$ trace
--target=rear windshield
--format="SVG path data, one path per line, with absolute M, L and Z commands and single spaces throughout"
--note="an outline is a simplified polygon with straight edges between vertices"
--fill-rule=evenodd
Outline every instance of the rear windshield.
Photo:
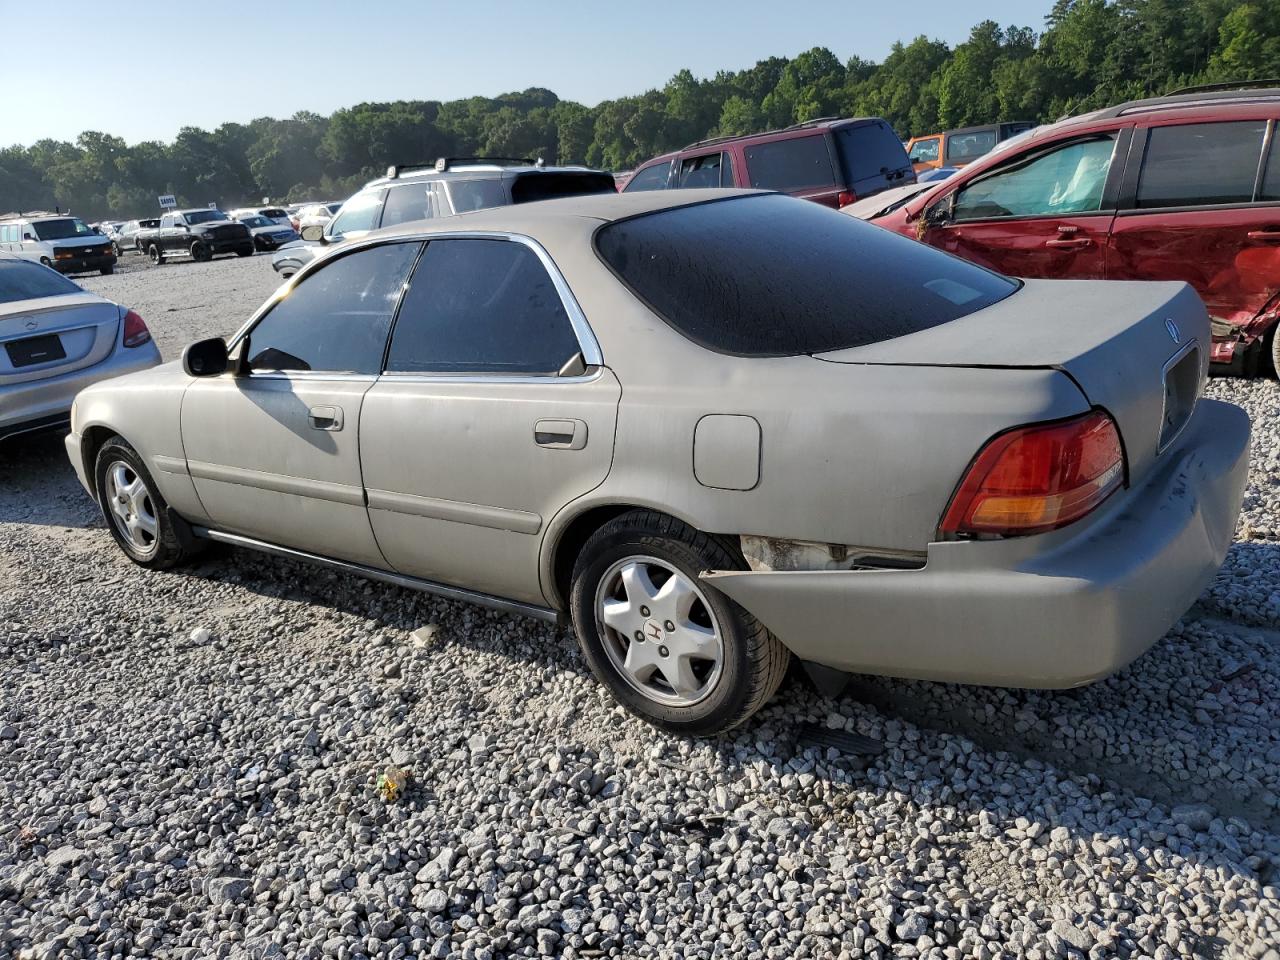
M 0 303 L 10 303 L 24 300 L 78 293 L 83 292 L 77 285 L 51 269 L 29 261 L 0 259 Z
M 786 356 L 827 352 L 879 342 L 937 326 L 987 307 L 1015 292 L 1016 282 L 912 240 L 811 202 L 775 195 L 740 197 L 655 212 L 606 225 L 596 235 L 597 250 L 616 275 L 669 324 L 693 341 L 718 352 L 751 357 Z
M 848 183 L 853 184 L 865 179 L 910 168 L 911 164 L 900 140 L 888 123 L 877 120 L 872 122 L 836 128 L 834 132 L 834 137 Z M 934 141 L 935 157 L 936 153 L 936 141 Z
M 613 175 L 593 172 L 571 173 L 558 173 L 528 173 L 519 175 L 511 185 L 512 202 L 516 204 L 569 196 L 617 192 Z

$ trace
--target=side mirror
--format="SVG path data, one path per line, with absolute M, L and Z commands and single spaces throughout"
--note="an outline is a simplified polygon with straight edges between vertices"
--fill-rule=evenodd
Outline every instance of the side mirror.
M 228 354 L 226 342 L 221 338 L 210 338 L 192 344 L 186 347 L 182 354 L 183 369 L 189 376 L 198 377 L 218 376 L 228 370 Z
M 301 238 L 306 241 L 313 242 L 325 242 L 323 225 L 310 224 L 302 229 L 301 234 Z
M 941 226 L 951 221 L 954 198 L 954 193 L 931 205 L 924 213 L 922 221 L 926 226 Z
M 30 233 L 23 233 L 22 237 L 24 241 L 33 240 L 35 239 L 34 235 Z

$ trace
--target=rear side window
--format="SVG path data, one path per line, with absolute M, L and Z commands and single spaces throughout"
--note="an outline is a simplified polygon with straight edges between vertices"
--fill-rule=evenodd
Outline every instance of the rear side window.
M 987 153 L 994 148 L 998 140 L 998 136 L 996 130 L 983 130 L 949 135 L 947 139 L 946 154 L 948 161 L 957 161 L 964 162 L 971 161 Z
M 744 151 L 751 187 L 784 191 L 835 186 L 835 179 L 825 133 L 812 136 L 798 137 L 747 146 Z
M 505 205 L 507 201 L 506 192 L 500 179 L 490 180 L 456 180 L 448 182 L 446 186 L 454 212 L 459 214 L 472 211 Z
M 671 166 L 671 162 L 664 162 L 639 170 L 628 183 L 623 192 L 636 192 L 661 189 L 666 189 Z
M 394 226 L 402 223 L 431 218 L 432 214 L 428 186 L 425 182 L 391 188 L 388 192 L 381 222 L 382 227 Z
M 349 253 L 328 263 L 311 273 L 257 323 L 249 333 L 249 367 L 256 371 L 315 371 L 364 374 L 379 374 L 393 313 L 421 243 L 391 243 Z
M 557 289 L 538 256 L 521 242 L 484 239 L 451 239 L 430 241 L 406 293 L 393 332 L 387 368 L 389 372 L 450 374 L 485 373 L 520 375 L 555 375 L 579 350 L 579 344 Z
M 519 174 L 511 185 L 512 202 L 516 204 L 570 196 L 605 193 L 616 193 L 616 186 L 613 177 L 609 174 L 597 172 L 569 173 L 553 172 Z
M 1136 205 L 1141 208 L 1152 208 L 1251 202 L 1266 126 L 1265 121 L 1233 121 L 1158 127 L 1150 129 L 1137 192 Z
M 602 258 L 628 287 L 679 332 L 711 350 L 742 356 L 761 357 L 820 353 L 884 341 L 949 322 L 997 302 L 1017 290 L 1015 282 L 927 246 L 814 203 L 779 195 L 741 197 L 655 212 L 612 223 L 597 232 L 596 245 Z
M 73 294 L 82 292 L 81 288 L 53 270 L 26 260 L 12 260 L 2 259 L 0 263 L 0 303 L 9 303 L 32 299 Z
M 732 169 L 725 169 L 725 161 L 727 154 L 715 153 L 710 155 L 687 158 L 681 162 L 678 187 L 685 188 L 702 188 L 733 187 Z

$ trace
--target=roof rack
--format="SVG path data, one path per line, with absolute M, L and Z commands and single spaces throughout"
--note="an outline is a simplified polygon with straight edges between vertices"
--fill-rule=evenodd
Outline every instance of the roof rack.
M 1170 91 L 1164 95 L 1168 97 L 1199 93 L 1222 91 L 1255 89 L 1280 88 L 1280 78 L 1267 78 L 1257 80 L 1229 81 L 1195 85 Z
M 811 119 L 793 124 L 782 129 L 789 130 L 802 129 L 808 127 L 841 119 L 839 116 L 825 116 Z
M 521 158 L 494 156 L 467 156 L 463 157 L 440 157 L 432 164 L 401 164 L 391 165 L 387 168 L 386 175 L 388 179 L 396 179 L 403 173 L 414 170 L 433 169 L 438 172 L 443 172 L 456 165 L 467 163 L 481 163 L 501 165 L 515 165 L 544 166 L 546 162 L 541 158 L 536 159 L 525 157 Z

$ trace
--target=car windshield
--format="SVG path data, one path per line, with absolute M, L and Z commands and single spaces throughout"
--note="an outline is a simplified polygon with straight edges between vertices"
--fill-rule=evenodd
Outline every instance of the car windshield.
M 0 304 L 40 298 L 73 294 L 83 292 L 79 286 L 49 268 L 24 260 L 0 259 Z
M 223 212 L 216 210 L 199 210 L 195 211 L 189 211 L 184 214 L 187 224 L 196 224 L 213 221 L 225 221 L 229 219 Z
M 93 236 L 95 232 L 82 221 L 77 218 L 60 218 L 60 219 L 41 221 L 31 224 L 40 240 L 54 240 L 88 236 Z
M 789 356 L 829 352 L 884 341 L 950 322 L 1000 301 L 1018 289 L 1017 282 L 907 238 L 814 203 L 778 195 L 760 195 L 708 202 L 645 214 L 608 224 L 597 233 L 596 246 L 604 261 L 627 286 L 673 327 L 698 344 L 719 352 L 748 357 Z
M 274 221 L 270 220 L 264 216 L 250 216 L 241 218 L 241 222 L 247 226 L 253 228 L 268 226 L 275 226 Z

